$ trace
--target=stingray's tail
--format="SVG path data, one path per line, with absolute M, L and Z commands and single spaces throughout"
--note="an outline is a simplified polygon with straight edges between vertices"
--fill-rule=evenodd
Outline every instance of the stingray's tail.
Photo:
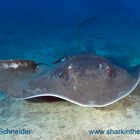
M 101 18 L 97 16 L 93 16 L 95 17 L 91 17 L 86 19 L 81 22 L 77 28 L 76 32 L 77 46 L 80 47 L 81 47 L 80 45 L 81 39 L 81 35 L 80 37 L 81 32 L 81 28 L 87 23 L 91 21 L 95 21 Z

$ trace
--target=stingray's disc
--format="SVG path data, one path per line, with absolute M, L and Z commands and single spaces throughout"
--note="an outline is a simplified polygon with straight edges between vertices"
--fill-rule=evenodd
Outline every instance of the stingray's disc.
M 48 68 L 48 66 L 37 66 L 35 62 L 31 61 L 23 61 L 19 60 L 15 61 L 0 61 L 0 89 L 6 92 L 10 96 L 20 99 L 26 99 L 44 96 L 52 96 L 61 98 L 74 103 L 82 106 L 95 107 L 99 107 L 108 105 L 113 103 L 130 94 L 137 86 L 140 80 L 140 68 L 139 66 L 130 72 L 120 67 L 113 64 L 106 59 L 99 56 L 94 55 L 90 54 L 82 54 L 80 55 L 74 56 L 68 59 L 64 62 L 58 65 L 54 68 Z M 18 67 L 14 68 L 16 67 L 18 63 Z

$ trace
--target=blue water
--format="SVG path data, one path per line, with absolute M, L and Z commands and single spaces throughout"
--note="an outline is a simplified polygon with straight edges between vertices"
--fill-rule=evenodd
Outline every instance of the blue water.
M 22 59 L 33 60 L 39 63 L 51 63 L 63 56 L 79 54 L 85 52 L 95 53 L 109 59 L 116 64 L 126 68 L 140 64 L 140 0 L 0 0 L 0 59 Z M 84 118 L 78 122 L 75 121 L 79 116 L 73 113 L 80 109 L 77 108 L 73 110 L 73 106 L 67 105 L 66 109 L 62 109 L 63 105 L 60 103 L 60 113 L 56 103 L 56 105 L 51 107 L 47 104 L 39 106 L 39 105 L 31 104 L 20 102 L 16 102 L 12 100 L 5 100 L 9 97 L 2 93 L 0 93 L 0 101 L 1 105 L 0 112 L 0 129 L 3 125 L 5 129 L 22 129 L 22 127 L 28 128 L 33 130 L 33 134 L 30 139 L 36 138 L 40 139 L 44 136 L 55 135 L 59 140 L 59 135 L 64 134 L 64 138 L 70 137 L 70 135 L 61 130 L 71 129 L 74 125 L 80 125 L 72 132 L 84 135 L 83 132 L 87 135 L 87 128 L 89 129 L 93 126 L 93 130 L 96 126 L 95 124 L 101 124 L 100 120 L 102 120 L 105 115 L 109 114 L 108 119 L 111 120 L 116 114 L 116 118 L 101 127 L 105 130 L 105 126 L 115 125 L 112 127 L 118 129 L 119 117 L 125 122 L 122 125 L 128 124 L 124 120 L 128 121 L 134 127 L 137 122 L 134 118 L 139 118 L 139 111 L 138 104 L 135 102 L 139 101 L 138 96 L 128 100 L 126 100 L 114 108 L 105 109 L 101 110 L 97 110 L 97 117 L 94 111 L 93 114 L 86 114 L 85 110 L 80 111 Z M 55 133 L 52 132 L 51 128 L 55 131 L 59 125 L 60 130 Z M 66 114 L 71 111 L 70 118 L 65 118 Z M 73 126 L 66 122 L 76 122 Z M 20 136 L 14 136 L 13 139 L 20 139 Z M 40 109 L 47 106 L 48 110 Z M 82 131 L 78 130 L 81 124 Z M 88 125 L 91 120 L 91 124 L 87 127 L 86 120 Z M 58 117 L 51 115 L 55 113 Z M 60 115 L 61 111 L 65 115 Z M 88 113 L 95 110 L 89 110 Z M 94 119 L 90 117 L 95 115 Z M 39 121 L 41 117 L 43 121 Z M 127 125 L 129 129 L 131 125 Z M 40 136 L 41 132 L 44 135 Z M 104 115 L 100 113 L 107 113 Z M 78 136 L 74 137 L 78 139 Z M 116 126 L 115 119 L 117 123 Z
M 140 64 L 140 7 L 139 9 L 140 4 L 139 0 L 85 0 L 68 0 L 70 1 L 62 0 L 37 0 L 20 0 L 7 0 L 3 1 L 0 1 L 0 59 L 28 59 L 40 62 L 46 63 L 50 63 L 62 56 L 67 55 L 73 55 L 78 54 L 82 52 L 90 52 L 98 54 L 110 59 L 117 63 L 124 65 L 130 66 L 134 66 Z M 90 20 L 86 22 L 79 28 L 80 24 L 86 20 L 94 17 L 98 17 L 98 20 Z

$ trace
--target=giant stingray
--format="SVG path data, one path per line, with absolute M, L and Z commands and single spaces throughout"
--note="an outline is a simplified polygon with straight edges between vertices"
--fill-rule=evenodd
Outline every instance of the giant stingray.
M 0 89 L 8 95 L 15 98 L 20 99 L 27 99 L 44 96 L 51 96 L 61 98 L 74 103 L 82 106 L 95 107 L 100 107 L 108 105 L 113 103 L 117 101 L 130 94 L 137 86 L 140 80 L 140 66 L 135 67 L 130 69 L 132 70 L 127 70 L 118 66 L 117 66 L 110 61 L 100 56 L 95 55 L 91 54 L 79 54 L 81 55 L 76 55 L 68 58 L 64 61 L 57 64 L 53 64 L 52 67 L 45 65 L 41 64 L 39 65 L 33 61 L 23 60 L 0 60 Z

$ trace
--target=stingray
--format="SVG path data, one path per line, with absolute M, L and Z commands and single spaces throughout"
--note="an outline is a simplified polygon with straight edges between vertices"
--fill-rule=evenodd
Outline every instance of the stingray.
M 126 96 L 130 94 L 137 86 L 140 80 L 140 66 L 134 67 L 136 68 L 125 69 L 112 63 L 111 61 L 103 57 L 97 55 L 91 54 L 81 54 L 69 57 L 63 61 L 59 62 L 56 64 L 50 66 L 41 64 L 38 65 L 36 62 L 27 60 L 0 60 L 0 87 L 1 91 L 10 96 L 21 100 L 28 99 L 45 96 L 51 96 L 60 98 L 82 106 L 93 107 L 100 107 L 109 105 L 114 103 Z

